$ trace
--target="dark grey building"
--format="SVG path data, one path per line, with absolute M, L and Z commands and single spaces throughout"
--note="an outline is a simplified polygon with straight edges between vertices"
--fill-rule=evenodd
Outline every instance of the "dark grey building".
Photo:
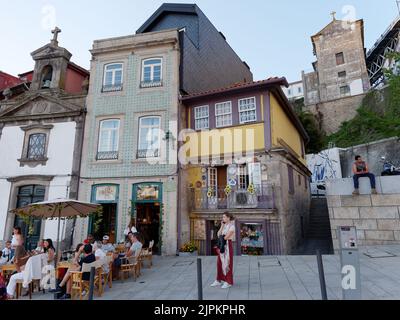
M 136 34 L 172 29 L 176 29 L 180 30 L 181 63 L 180 70 L 180 88 L 183 93 L 190 93 L 206 91 L 231 85 L 235 83 L 250 82 L 253 80 L 253 76 L 248 65 L 243 61 L 239 57 L 227 42 L 225 36 L 220 32 L 214 26 L 196 4 L 179 4 L 165 3 L 137 30 Z

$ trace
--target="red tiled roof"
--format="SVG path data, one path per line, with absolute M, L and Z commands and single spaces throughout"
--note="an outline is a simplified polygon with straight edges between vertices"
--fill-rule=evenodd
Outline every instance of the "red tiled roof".
M 187 100 L 200 97 L 207 96 L 215 94 L 227 92 L 237 90 L 235 89 L 240 89 L 256 87 L 266 85 L 271 85 L 288 86 L 288 83 L 285 77 L 270 77 L 270 78 L 263 80 L 252 82 L 240 83 L 236 83 L 230 86 L 222 88 L 215 89 L 203 92 L 189 94 L 182 97 L 182 100 Z
M 6 89 L 7 88 L 12 87 L 21 83 L 23 82 L 17 77 L 11 75 L 7 73 L 0 71 L 0 90 Z

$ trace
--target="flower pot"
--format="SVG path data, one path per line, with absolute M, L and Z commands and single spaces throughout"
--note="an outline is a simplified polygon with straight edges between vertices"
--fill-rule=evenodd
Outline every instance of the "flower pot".
M 193 251 L 195 252 L 179 252 L 179 256 L 182 257 L 189 257 L 196 256 L 198 255 L 197 251 Z

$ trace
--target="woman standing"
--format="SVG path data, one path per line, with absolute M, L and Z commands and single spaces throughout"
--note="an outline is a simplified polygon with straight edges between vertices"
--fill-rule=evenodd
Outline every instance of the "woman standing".
M 15 253 L 15 251 L 18 246 L 22 246 L 24 242 L 23 239 L 21 228 L 22 227 L 14 227 L 13 229 L 13 233 L 11 243 L 11 257 L 13 257 Z
M 233 215 L 228 212 L 224 212 L 221 227 L 218 232 L 218 236 L 221 242 L 223 243 L 222 248 L 217 248 L 217 278 L 211 286 L 216 287 L 222 285 L 221 288 L 226 289 L 233 285 L 233 242 L 235 235 L 235 226 L 234 219 Z

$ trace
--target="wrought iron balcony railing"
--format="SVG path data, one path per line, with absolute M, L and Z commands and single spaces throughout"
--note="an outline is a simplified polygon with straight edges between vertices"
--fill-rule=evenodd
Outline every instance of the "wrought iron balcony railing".
M 102 90 L 103 93 L 110 92 L 115 92 L 122 91 L 123 87 L 123 85 L 121 84 L 119 85 L 103 85 Z
M 159 149 L 153 149 L 155 150 L 149 149 L 142 149 L 137 151 L 137 159 L 155 158 L 158 158 L 160 155 Z
M 189 203 L 189 207 L 191 211 L 202 210 L 231 209 L 275 209 L 274 196 L 274 186 L 267 184 L 262 184 L 264 185 L 254 186 L 254 190 L 248 189 L 239 189 L 233 186 L 230 191 L 226 188 L 209 189 L 211 188 L 190 188 L 188 197 Z
M 96 158 L 98 160 L 117 160 L 118 158 L 118 151 L 108 151 L 106 152 L 98 152 Z
M 141 88 L 145 88 L 160 87 L 163 85 L 162 81 L 142 81 L 140 85 Z

